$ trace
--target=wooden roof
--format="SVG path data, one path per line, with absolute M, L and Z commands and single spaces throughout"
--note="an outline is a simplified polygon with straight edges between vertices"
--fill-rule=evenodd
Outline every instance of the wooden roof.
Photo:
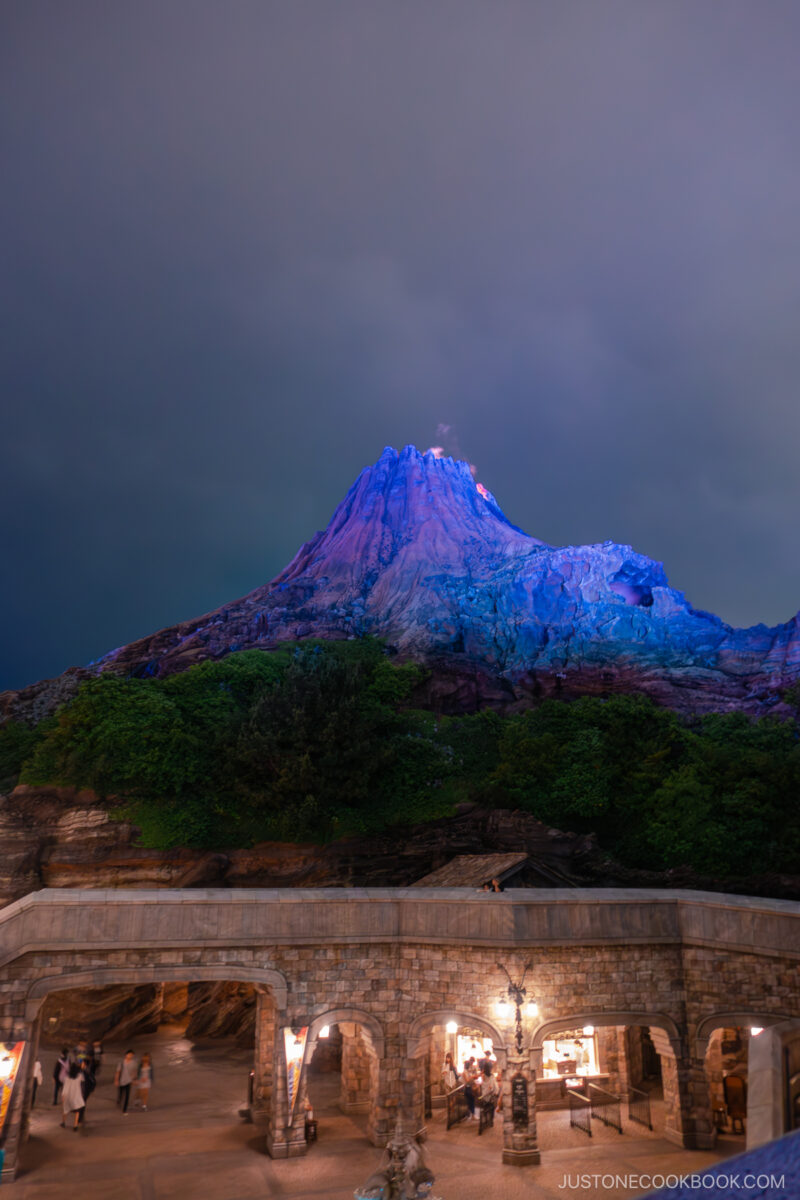
M 512 875 L 528 862 L 528 854 L 515 852 L 480 855 L 459 855 L 443 866 L 415 882 L 412 886 L 441 887 L 479 887 L 496 877 L 500 882 Z

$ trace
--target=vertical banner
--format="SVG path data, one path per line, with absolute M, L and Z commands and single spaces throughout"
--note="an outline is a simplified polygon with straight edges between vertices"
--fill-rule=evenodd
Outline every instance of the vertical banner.
M 0 1043 L 0 1144 L 4 1141 L 5 1126 L 10 1108 L 10 1103 L 26 1043 L 22 1041 L 15 1043 Z
M 288 1124 L 292 1123 L 294 1109 L 298 1093 L 308 1031 L 308 1027 L 302 1027 L 296 1034 L 290 1027 L 284 1027 L 284 1032 L 288 1110 Z

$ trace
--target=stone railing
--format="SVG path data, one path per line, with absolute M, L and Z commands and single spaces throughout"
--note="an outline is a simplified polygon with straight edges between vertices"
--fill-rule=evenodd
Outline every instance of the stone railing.
M 416 888 L 398 889 L 249 889 L 121 890 L 48 889 L 33 893 L 0 910 L 0 968 L 27 953 L 75 950 L 192 947 L 202 948 L 333 943 L 423 943 L 504 948 L 575 945 L 627 945 L 635 943 L 678 943 L 765 954 L 800 957 L 800 904 L 701 892 L 600 889 L 513 889 L 499 895 L 460 889 Z

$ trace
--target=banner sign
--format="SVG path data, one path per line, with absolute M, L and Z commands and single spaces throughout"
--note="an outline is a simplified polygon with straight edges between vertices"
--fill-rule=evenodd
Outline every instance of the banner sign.
M 291 1126 L 296 1101 L 299 1090 L 301 1074 L 308 1032 L 308 1027 L 302 1027 L 296 1034 L 290 1027 L 284 1027 L 288 1110 L 288 1122 Z
M 0 1144 L 3 1141 L 6 1121 L 10 1108 L 10 1103 L 26 1043 L 22 1041 L 15 1043 L 0 1043 Z

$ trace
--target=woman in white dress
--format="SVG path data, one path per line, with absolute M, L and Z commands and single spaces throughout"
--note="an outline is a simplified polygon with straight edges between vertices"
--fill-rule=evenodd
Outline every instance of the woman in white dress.
M 70 1065 L 67 1076 L 62 1089 L 62 1105 L 63 1117 L 61 1126 L 66 1128 L 66 1119 L 69 1113 L 74 1116 L 73 1131 L 77 1132 L 79 1127 L 81 1112 L 85 1105 L 85 1101 L 81 1084 L 81 1071 L 76 1061 Z

